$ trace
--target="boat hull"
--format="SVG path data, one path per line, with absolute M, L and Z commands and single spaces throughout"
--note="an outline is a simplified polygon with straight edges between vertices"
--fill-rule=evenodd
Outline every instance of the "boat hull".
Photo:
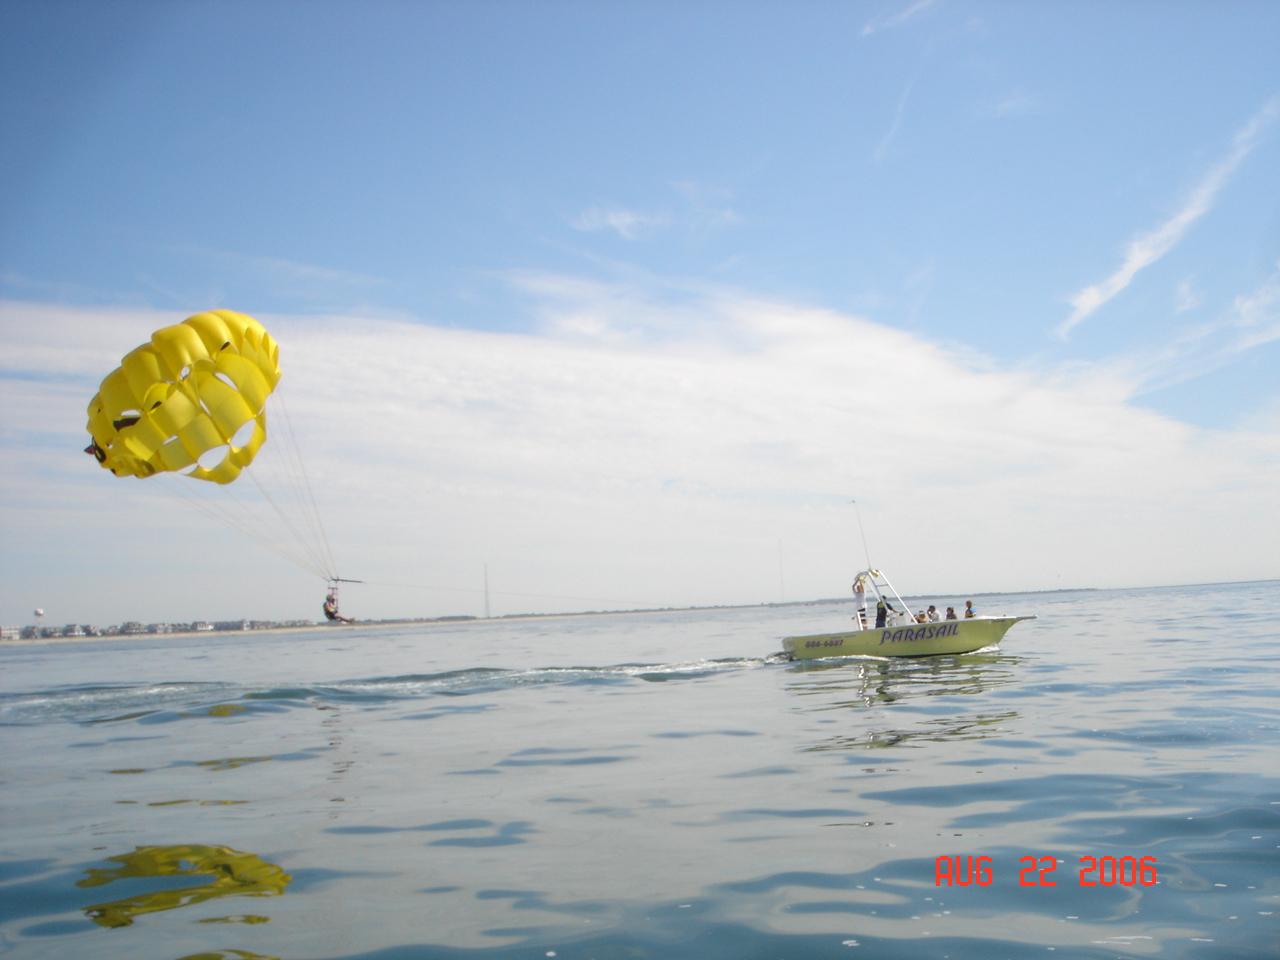
M 1015 623 L 1035 617 L 985 617 L 925 624 L 914 624 L 849 632 L 786 637 L 783 641 L 783 652 L 792 659 L 812 659 L 851 656 L 916 657 L 967 653 L 998 643 Z

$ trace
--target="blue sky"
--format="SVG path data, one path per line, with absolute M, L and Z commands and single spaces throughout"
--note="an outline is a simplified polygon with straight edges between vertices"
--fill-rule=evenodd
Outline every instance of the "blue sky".
M 9 3 L 0 14 L 0 310 L 6 347 L 0 377 L 6 409 L 56 411 L 57 421 L 11 420 L 0 434 L 4 527 L 26 552 L 6 557 L 0 620 L 20 623 L 33 595 L 75 619 L 176 617 L 199 599 L 172 571 L 131 559 L 166 585 L 143 599 L 129 594 L 138 577 L 106 584 L 67 574 L 87 521 L 72 504 L 148 509 L 72 455 L 96 381 L 153 328 L 213 306 L 259 315 L 281 340 L 299 424 L 351 449 L 368 439 L 374 411 L 387 436 L 363 463 L 314 451 L 335 536 L 360 572 L 389 565 L 397 582 L 455 585 L 458 592 L 367 594 L 380 613 L 453 613 L 484 562 L 512 595 L 504 607 L 571 608 L 561 597 L 698 603 L 829 595 L 846 590 L 850 517 L 836 505 L 847 492 L 870 500 L 868 524 L 913 589 L 1020 589 L 1274 576 L 1280 470 L 1280 7 L 1272 3 L 421 3 Z M 281 599 L 261 615 L 312 609 L 310 589 L 265 566 Z M 236 545 L 205 536 L 198 561 L 215 570 Z M 948 530 L 959 518 L 987 532 L 979 551 Z M 228 609 L 257 599 L 250 584 L 228 587 Z M 938 564 L 922 563 L 904 544 L 925 538 Z M 519 509 L 511 491 L 544 493 Z M 41 474 L 19 466 L 39 450 Z M 355 368 L 330 362 L 339 344 Z

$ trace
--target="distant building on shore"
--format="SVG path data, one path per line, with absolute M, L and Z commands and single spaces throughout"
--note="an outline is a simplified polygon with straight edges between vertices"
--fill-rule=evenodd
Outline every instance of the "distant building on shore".
M 0 640 L 49 640 L 100 637 L 141 636 L 187 633 L 240 632 L 259 630 L 310 628 L 318 625 L 316 621 L 307 619 L 276 621 L 239 619 L 226 621 L 153 622 L 145 624 L 138 621 L 127 621 L 120 624 L 103 627 L 87 624 L 69 624 L 62 626 L 33 625 L 0 627 Z

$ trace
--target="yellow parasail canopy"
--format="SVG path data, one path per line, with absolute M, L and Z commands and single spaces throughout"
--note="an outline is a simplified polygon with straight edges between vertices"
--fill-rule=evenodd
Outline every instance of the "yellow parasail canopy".
M 88 408 L 88 429 L 93 442 L 86 450 L 116 476 L 148 477 L 160 472 L 177 471 L 196 478 L 223 484 L 230 483 L 249 465 L 266 438 L 266 402 L 281 377 L 277 345 L 257 319 L 225 309 L 196 314 L 181 323 L 155 331 L 149 342 L 126 354 L 118 368 L 107 375 Z

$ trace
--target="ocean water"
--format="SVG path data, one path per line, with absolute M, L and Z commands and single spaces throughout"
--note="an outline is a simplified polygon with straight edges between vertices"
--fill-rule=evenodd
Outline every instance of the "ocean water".
M 988 652 L 919 660 L 853 659 L 797 664 L 775 658 L 782 635 L 840 629 L 852 611 L 838 604 L 24 646 L 0 648 L 0 720 L 4 745 L 0 806 L 0 949 L 17 958 L 377 958 L 628 958 L 1280 958 L 1280 582 L 1225 586 L 980 597 L 982 612 L 1037 613 Z

